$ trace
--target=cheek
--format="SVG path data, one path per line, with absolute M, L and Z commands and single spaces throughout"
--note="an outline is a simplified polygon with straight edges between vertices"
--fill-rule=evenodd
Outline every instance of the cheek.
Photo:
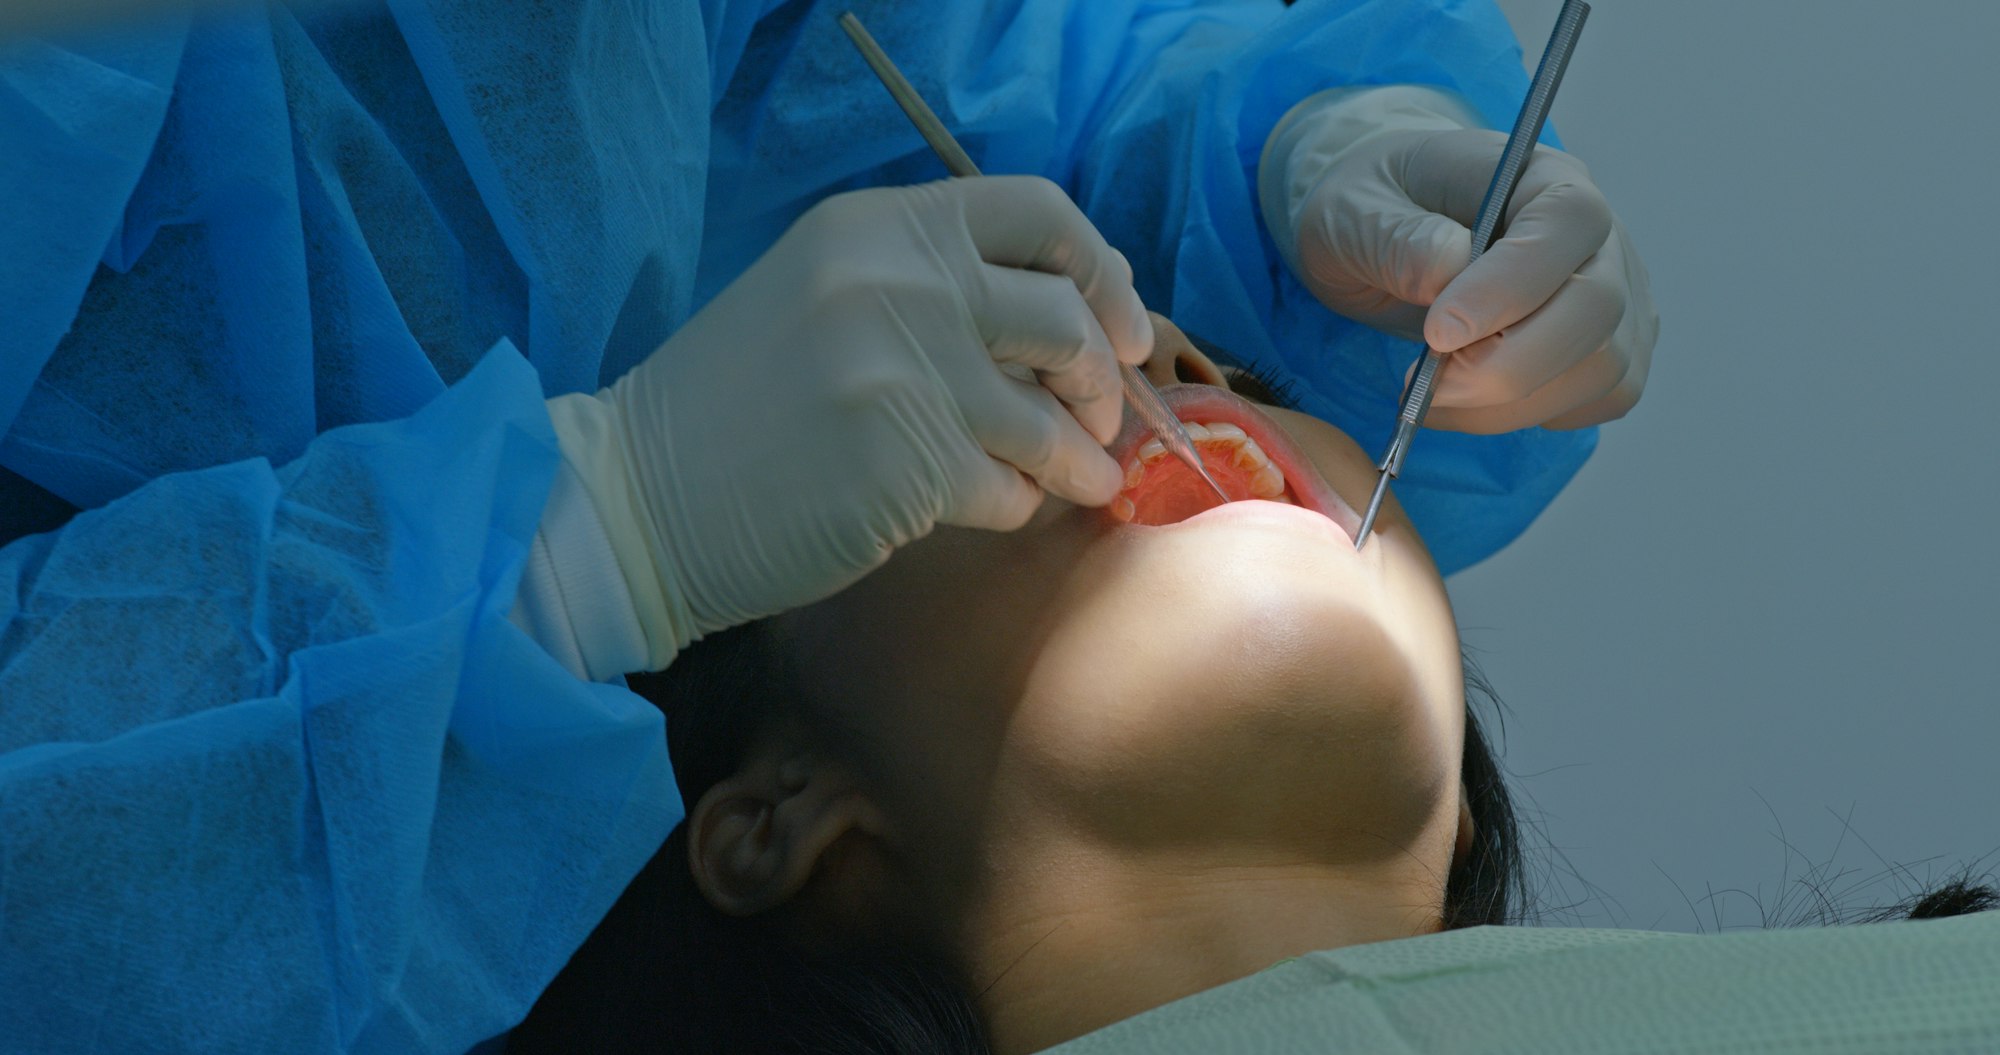
M 782 617 L 790 631 L 789 646 L 828 717 L 851 734 L 856 763 L 890 811 L 942 837 L 984 808 L 1001 751 L 1032 664 L 1064 608 L 1059 595 L 1087 533 L 1074 525 L 1085 523 L 1074 508 L 1048 501 L 1029 526 L 1010 534 L 945 527 L 897 552 L 887 564 L 830 600 Z
M 1302 447 L 1331 486 L 1355 509 L 1362 510 L 1371 496 L 1378 475 L 1373 459 L 1344 432 L 1313 416 L 1282 408 L 1260 407 Z M 1392 491 L 1385 501 L 1384 519 L 1407 524 L 1400 507 L 1396 505 Z

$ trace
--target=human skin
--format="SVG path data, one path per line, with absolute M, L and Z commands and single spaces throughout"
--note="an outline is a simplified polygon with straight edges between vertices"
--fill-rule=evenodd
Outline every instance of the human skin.
M 944 528 L 896 553 L 883 568 L 830 600 L 780 617 L 774 627 L 810 698 L 801 717 L 767 727 L 740 772 L 713 787 L 690 812 L 690 864 L 706 897 L 727 913 L 771 915 L 809 944 L 889 935 L 942 956 L 970 987 L 1000 1055 L 1035 1051 L 1312 950 L 1438 931 L 1447 871 L 1472 834 L 1460 778 L 1465 706 L 1457 637 L 1441 578 L 1393 497 L 1360 553 L 1329 519 L 1290 508 L 1245 506 L 1271 514 L 1149 528 L 1050 498 L 1026 528 L 1010 534 Z M 1308 415 L 1264 407 L 1350 507 L 1364 505 L 1376 479 L 1371 459 L 1342 432 Z M 1224 373 L 1157 317 L 1158 345 L 1146 370 L 1155 382 L 1228 383 Z

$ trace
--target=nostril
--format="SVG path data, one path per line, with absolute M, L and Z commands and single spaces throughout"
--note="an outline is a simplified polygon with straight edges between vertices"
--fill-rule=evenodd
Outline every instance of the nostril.
M 1175 379 L 1183 383 L 1200 383 L 1204 380 L 1201 374 L 1199 366 L 1190 356 L 1182 355 L 1176 357 L 1173 363 Z

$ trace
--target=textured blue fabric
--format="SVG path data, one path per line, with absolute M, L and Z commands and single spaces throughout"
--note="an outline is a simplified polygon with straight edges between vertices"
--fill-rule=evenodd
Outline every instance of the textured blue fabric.
M 578 682 L 506 619 L 558 454 L 532 369 L 505 347 L 409 420 L 330 431 L 282 470 L 259 458 L 160 478 L 68 525 L 0 548 L 0 986 L 0 1048 L 9 1051 L 458 1052 L 513 1025 L 680 817 L 659 712 L 621 688 Z
M 0 46 L 0 484 L 0 543 L 61 520 L 65 502 L 92 512 L 0 552 L 0 835 L 0 1037 L 31 1050 L 176 1050 L 460 1051 L 515 1019 L 664 835 L 678 811 L 654 714 L 622 689 L 577 685 L 502 619 L 555 457 L 536 396 L 596 388 L 640 360 L 816 200 L 844 188 L 938 178 L 940 169 L 834 25 L 841 4 L 739 0 L 389 0 L 389 4 L 262 5 L 90 39 Z M 1334 319 L 1284 275 L 1254 216 L 1252 169 L 1265 134 L 1289 103 L 1325 85 L 1417 81 L 1459 89 L 1496 125 L 1507 122 L 1526 84 L 1510 34 L 1489 0 L 1267 0 L 913 3 L 852 4 L 989 172 L 1041 173 L 1065 185 L 1134 264 L 1142 294 L 1195 332 L 1306 382 L 1306 408 L 1379 445 L 1413 347 Z M 1589 453 L 1593 432 L 1485 437 L 1423 436 L 1399 490 L 1447 571 L 1486 556 L 1525 526 Z

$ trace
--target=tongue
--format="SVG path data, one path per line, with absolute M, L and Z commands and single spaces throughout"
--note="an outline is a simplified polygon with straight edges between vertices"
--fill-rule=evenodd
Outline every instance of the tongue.
M 1124 493 L 1135 505 L 1131 523 L 1154 526 L 1177 523 L 1207 509 L 1223 504 L 1221 500 L 1202 478 L 1176 459 L 1168 457 L 1146 464 L 1144 476 L 1137 487 Z M 1209 452 L 1206 448 L 1198 447 L 1209 473 L 1234 502 L 1252 497 L 1248 484 L 1248 474 L 1234 466 L 1229 459 Z

